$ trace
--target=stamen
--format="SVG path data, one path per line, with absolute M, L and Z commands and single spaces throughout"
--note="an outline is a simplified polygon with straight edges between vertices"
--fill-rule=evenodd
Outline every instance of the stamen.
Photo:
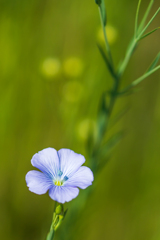
M 58 170 L 58 176 L 62 176 L 63 172 L 60 170 Z
M 58 180 L 57 180 L 53 183 L 57 186 L 62 186 L 63 184 L 63 182 Z
M 59 178 L 56 180 L 54 180 L 54 184 L 57 186 L 62 186 L 64 182 L 68 180 L 68 177 L 66 176 L 62 179 L 64 180 L 59 179 Z M 63 174 L 62 171 L 61 173 Z
M 68 177 L 66 175 L 63 179 L 63 181 L 67 181 L 68 179 Z

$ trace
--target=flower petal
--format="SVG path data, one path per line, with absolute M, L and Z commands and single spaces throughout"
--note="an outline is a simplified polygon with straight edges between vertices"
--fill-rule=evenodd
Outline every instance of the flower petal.
M 92 171 L 90 170 L 91 169 L 85 166 L 83 166 L 81 167 L 76 171 L 78 172 L 75 172 L 73 176 L 67 180 L 64 184 L 65 187 L 71 186 L 74 187 L 78 187 L 82 189 L 84 189 L 88 187 L 90 185 L 92 185 L 92 180 L 93 182 L 94 178 Z
M 40 170 L 44 173 L 48 174 L 51 177 L 49 178 L 54 178 L 56 175 L 59 169 L 59 158 L 57 152 L 54 148 L 47 148 L 40 151 L 33 156 L 31 160 L 32 165 Z
M 50 178 L 45 175 L 45 174 L 38 171 L 32 170 L 33 171 L 29 171 L 26 175 L 25 179 L 26 179 L 27 186 L 28 186 L 30 191 L 35 193 L 38 194 L 42 194 L 46 193 L 49 189 L 50 188 L 53 186 L 53 183 Z
M 72 176 L 80 167 L 85 161 L 85 157 L 80 154 L 78 154 L 73 151 L 69 149 L 62 149 L 58 151 L 58 153 L 60 161 L 60 168 L 63 173 L 63 177 L 67 176 L 68 178 Z
M 60 203 L 63 203 L 68 202 L 77 197 L 79 193 L 79 189 L 74 187 L 70 187 L 58 186 L 53 186 L 49 191 L 49 196 L 54 200 Z

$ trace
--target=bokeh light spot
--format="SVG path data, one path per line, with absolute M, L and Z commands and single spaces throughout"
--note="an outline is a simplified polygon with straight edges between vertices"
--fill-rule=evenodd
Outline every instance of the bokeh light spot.
M 111 44 L 111 45 L 115 43 L 117 39 L 118 35 L 118 33 L 116 29 L 112 26 L 110 25 L 108 25 L 105 27 L 106 31 L 109 44 Z M 98 29 L 98 33 L 97 35 L 98 39 L 100 42 L 104 42 L 104 37 L 102 28 L 100 27 L 99 31 Z
M 68 76 L 73 77 L 77 77 L 81 75 L 83 71 L 83 63 L 81 59 L 76 57 L 71 57 L 67 59 L 64 62 L 63 67 L 64 73 Z
M 48 58 L 44 60 L 42 64 L 42 73 L 46 78 L 50 79 L 56 76 L 60 71 L 61 64 L 59 60 L 55 58 Z
M 79 139 L 84 141 L 87 140 L 88 137 L 91 131 L 93 132 L 91 133 L 95 133 L 96 127 L 95 121 L 91 119 L 87 119 L 89 118 L 82 120 L 77 126 L 77 135 Z

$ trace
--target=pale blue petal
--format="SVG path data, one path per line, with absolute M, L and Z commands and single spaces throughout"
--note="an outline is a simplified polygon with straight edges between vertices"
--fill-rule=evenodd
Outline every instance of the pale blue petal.
M 68 202 L 77 197 L 79 193 L 79 189 L 74 187 L 70 187 L 58 186 L 53 186 L 49 191 L 49 196 L 54 200 L 60 203 L 63 203 Z
M 91 169 L 85 166 L 83 166 L 81 167 L 76 171 L 78 172 L 75 172 L 73 176 L 68 179 L 64 184 L 65 187 L 71 186 L 74 187 L 78 187 L 82 189 L 84 189 L 88 187 L 90 185 L 92 185 L 92 180 L 93 182 L 94 178 L 92 171 L 90 170 Z
M 38 171 L 32 170 L 33 171 L 29 171 L 26 175 L 25 179 L 26 179 L 27 186 L 28 186 L 30 191 L 35 193 L 38 194 L 42 194 L 46 193 L 49 189 L 50 188 L 53 186 L 53 183 L 50 178 L 45 175 L 45 174 Z
M 32 165 L 37 168 L 41 170 L 43 173 L 47 173 L 50 177 L 50 178 L 54 178 L 56 176 L 59 169 L 59 158 L 57 154 L 57 151 L 53 148 L 47 148 L 41 151 L 40 151 L 33 156 L 31 160 Z
M 63 173 L 63 177 L 67 176 L 69 178 L 76 172 L 85 161 L 85 157 L 80 154 L 78 154 L 73 151 L 69 149 L 62 149 L 58 151 L 58 153 L 60 161 L 60 166 L 61 170 Z

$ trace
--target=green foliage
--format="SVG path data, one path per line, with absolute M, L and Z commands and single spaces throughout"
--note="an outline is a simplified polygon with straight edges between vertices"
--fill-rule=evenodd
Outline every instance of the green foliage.
M 113 64 L 112 56 L 109 44 L 108 43 L 107 35 L 104 26 L 105 28 L 104 16 L 101 8 L 99 8 L 102 28 L 103 30 L 107 55 L 104 51 L 102 47 L 98 44 L 98 48 L 109 71 L 113 79 L 113 85 L 110 91 L 106 91 L 102 96 L 102 101 L 100 109 L 98 113 L 97 122 L 97 139 L 95 142 L 95 146 L 93 146 L 93 153 L 91 154 L 91 158 L 96 163 L 92 165 L 95 172 L 97 166 L 97 162 L 94 158 L 100 158 L 106 156 L 107 158 L 108 153 L 117 142 L 121 139 L 122 135 L 120 134 L 113 136 L 109 142 L 102 147 L 101 146 L 104 137 L 107 131 L 112 111 L 115 103 L 117 99 L 117 97 L 132 93 L 131 92 L 131 89 L 136 86 L 140 83 L 145 79 L 156 71 L 160 69 L 160 65 L 156 67 L 159 59 L 159 54 L 149 68 L 147 72 L 142 75 L 142 76 L 135 80 L 123 90 L 119 92 L 120 83 L 123 76 L 125 70 L 131 57 L 132 57 L 133 53 L 137 46 L 139 41 L 148 36 L 157 30 L 157 28 L 144 35 L 143 35 L 155 18 L 159 12 L 160 8 L 159 8 L 147 24 L 144 26 L 152 5 L 154 1 L 151 1 L 139 26 L 138 22 L 141 0 L 139 0 L 136 14 L 135 23 L 135 30 L 134 35 L 127 49 L 126 55 L 124 59 L 121 63 L 119 68 L 117 72 L 114 70 L 115 68 Z M 106 96 L 110 99 L 106 105 Z M 98 5 L 101 6 L 101 3 Z M 105 162 L 102 163 L 105 165 Z

